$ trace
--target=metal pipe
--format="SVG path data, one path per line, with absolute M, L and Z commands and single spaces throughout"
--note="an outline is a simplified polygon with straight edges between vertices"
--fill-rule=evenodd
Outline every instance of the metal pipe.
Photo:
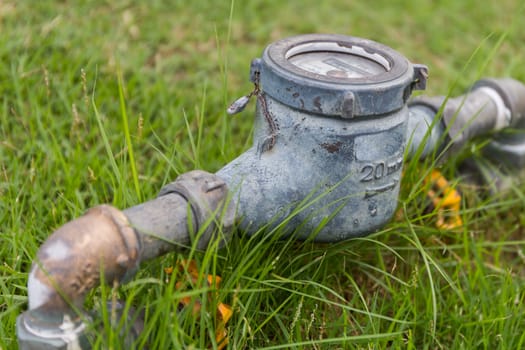
M 140 261 L 152 259 L 176 250 L 189 250 L 194 244 L 196 249 L 205 250 L 213 239 L 220 239 L 221 245 L 227 240 L 234 221 L 234 204 L 230 203 L 228 187 L 224 181 L 216 175 L 199 170 L 195 170 L 181 175 L 173 182 L 163 187 L 156 199 L 124 210 L 123 212 L 139 236 L 141 242 Z
M 432 155 L 436 151 L 437 151 L 444 145 L 445 133 L 446 128 L 443 122 L 436 117 L 437 113 L 436 111 L 424 105 L 409 105 L 409 114 L 407 132 L 407 157 L 411 159 L 415 157 L 422 159 Z
M 228 201 L 228 190 L 224 181 L 212 174 L 201 171 L 194 171 L 182 175 L 174 182 L 164 187 L 158 198 L 122 211 L 107 205 L 92 208 L 84 215 L 66 224 L 53 233 L 40 248 L 28 278 L 28 292 L 29 310 L 16 319 L 20 349 L 43 349 L 50 345 L 54 349 L 77 349 L 89 348 L 87 339 L 84 333 L 86 315 L 82 307 L 87 293 L 101 282 L 101 278 L 107 283 L 125 280 L 134 275 L 140 262 L 157 257 L 170 251 L 189 249 L 194 244 L 197 249 L 205 249 L 213 239 L 225 240 L 233 223 L 233 206 Z
M 122 212 L 110 206 L 102 205 L 91 209 L 84 215 L 66 224 L 53 233 L 41 247 L 31 270 L 28 280 L 28 292 L 29 310 L 16 319 L 20 349 L 41 349 L 43 345 L 55 348 L 80 349 L 88 344 L 84 332 L 85 326 L 83 309 L 84 297 L 90 290 L 99 284 L 101 277 L 109 282 L 122 280 L 125 275 L 135 270 L 139 260 L 140 240 Z
M 409 157 L 414 156 L 421 142 L 426 139 L 424 148 L 419 157 L 423 158 L 435 150 L 448 145 L 450 152 L 454 152 L 461 148 L 468 140 L 481 135 L 486 135 L 498 131 L 513 129 L 525 130 L 525 85 L 518 81 L 510 78 L 495 79 L 491 77 L 477 81 L 466 94 L 452 98 L 441 96 L 432 97 L 422 96 L 410 100 L 408 104 L 410 111 L 408 135 L 413 140 L 408 153 Z M 501 157 L 512 156 L 514 161 L 525 162 L 525 153 L 519 152 L 524 148 L 525 140 L 523 133 L 506 134 L 502 137 L 497 138 L 490 147 L 492 155 L 496 154 L 501 162 Z M 436 116 L 440 116 L 441 120 L 436 120 Z

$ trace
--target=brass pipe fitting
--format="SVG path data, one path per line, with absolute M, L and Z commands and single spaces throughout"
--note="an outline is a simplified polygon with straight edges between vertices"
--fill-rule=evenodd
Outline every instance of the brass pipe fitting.
M 86 293 L 99 284 L 102 270 L 105 282 L 119 281 L 131 270 L 135 270 L 139 260 L 140 242 L 136 232 L 132 229 L 126 216 L 119 210 L 108 205 L 102 205 L 91 209 L 84 215 L 66 224 L 53 233 L 41 247 L 38 253 L 37 260 L 33 265 L 28 282 L 29 309 L 69 310 L 71 306 L 81 309 Z
M 20 349 L 80 349 L 89 348 L 89 344 L 85 331 L 85 314 L 83 310 L 83 304 L 86 294 L 100 283 L 101 275 L 105 282 L 120 281 L 135 270 L 138 265 L 140 248 L 140 239 L 123 213 L 117 209 L 108 205 L 102 205 L 91 209 L 84 215 L 66 224 L 53 233 L 41 247 L 33 264 L 28 280 L 28 290 L 29 310 L 17 318 L 17 329 Z

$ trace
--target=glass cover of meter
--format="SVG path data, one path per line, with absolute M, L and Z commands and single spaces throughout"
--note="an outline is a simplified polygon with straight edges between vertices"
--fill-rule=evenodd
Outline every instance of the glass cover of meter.
M 288 58 L 289 62 L 302 69 L 309 72 L 329 77 L 339 78 L 354 79 L 364 78 L 378 75 L 386 72 L 387 70 L 383 65 L 373 59 L 353 54 L 343 52 L 325 51 L 314 51 L 312 52 L 305 52 L 294 55 Z

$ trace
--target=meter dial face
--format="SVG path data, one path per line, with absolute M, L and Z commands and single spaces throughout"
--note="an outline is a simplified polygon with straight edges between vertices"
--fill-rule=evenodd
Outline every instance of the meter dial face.
M 380 54 L 356 45 L 343 46 L 334 42 L 311 42 L 297 45 L 289 49 L 285 55 L 285 59 L 294 66 L 306 72 L 311 73 L 321 76 L 327 79 L 333 78 L 354 80 L 361 79 L 366 79 L 379 76 L 390 71 L 391 67 L 391 63 L 385 57 Z
M 329 77 L 344 78 L 353 79 L 370 77 L 386 72 L 385 68 L 377 62 L 364 57 L 337 52 L 323 51 L 325 52 L 312 52 L 300 54 L 289 58 L 289 61 L 296 66 L 306 71 L 317 74 Z

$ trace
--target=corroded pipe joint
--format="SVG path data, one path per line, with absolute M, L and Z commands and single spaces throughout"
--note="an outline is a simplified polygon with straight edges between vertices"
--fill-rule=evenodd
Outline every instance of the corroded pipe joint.
M 116 208 L 107 205 L 103 205 L 91 209 L 84 215 L 66 224 L 53 233 L 41 247 L 28 279 L 28 290 L 29 310 L 17 318 L 17 331 L 20 349 L 80 349 L 89 348 L 89 343 L 86 336 L 83 307 L 85 295 L 93 288 L 99 284 L 102 275 L 106 283 L 122 280 L 136 269 L 139 261 L 140 242 L 136 232 L 132 229 L 126 216 Z
M 105 283 L 119 281 L 134 274 L 140 260 L 153 258 L 176 248 L 177 243 L 191 243 L 191 235 L 199 233 L 198 249 L 206 248 L 220 220 L 224 232 L 232 227 L 234 219 L 233 207 L 226 204 L 228 190 L 226 184 L 218 176 L 202 171 L 194 171 L 182 175 L 174 182 L 165 187 L 158 198 L 138 206 L 121 211 L 108 205 L 99 206 L 91 209 L 84 215 L 66 224 L 53 233 L 41 247 L 37 255 L 37 261 L 33 266 L 28 281 L 29 309 L 48 309 L 54 312 L 64 313 L 72 308 L 81 309 L 87 292 L 98 285 L 102 275 Z M 152 214 L 154 210 L 161 210 L 161 216 L 157 217 Z M 188 220 L 188 203 L 191 210 L 192 220 Z M 188 221 L 193 221 L 193 225 L 188 225 Z
M 28 280 L 29 310 L 17 318 L 17 329 L 20 349 L 90 349 L 83 308 L 85 295 L 102 282 L 111 283 L 133 275 L 140 261 L 151 259 L 183 247 L 188 247 L 195 242 L 197 248 L 206 249 L 217 231 L 224 235 L 229 232 L 234 222 L 234 205 L 228 201 L 228 189 L 224 181 L 217 176 L 203 171 L 192 171 L 181 176 L 161 190 L 160 197 L 122 211 L 107 205 L 96 207 L 90 210 L 83 216 L 66 224 L 53 233 L 41 247 L 36 262 L 33 266 Z
M 106 205 L 102 205 L 91 209 L 84 215 L 66 224 L 53 233 L 42 246 L 38 253 L 37 262 L 33 264 L 28 283 L 29 303 L 29 309 L 44 308 L 67 310 L 72 306 L 81 308 L 87 292 L 99 284 L 102 270 L 104 278 L 107 283 L 121 280 L 124 276 L 137 267 L 140 247 L 140 242 L 135 232 L 129 225 L 127 218 L 119 209 Z
M 177 194 L 185 198 L 190 205 L 192 216 L 196 225 L 193 229 L 199 241 L 197 244 L 197 249 L 206 249 L 218 227 L 220 227 L 224 232 L 228 232 L 233 225 L 235 213 L 233 203 L 229 203 L 228 192 L 228 188 L 225 182 L 219 176 L 200 170 L 196 170 L 180 175 L 175 181 L 162 188 L 159 194 L 159 198 L 170 194 Z

